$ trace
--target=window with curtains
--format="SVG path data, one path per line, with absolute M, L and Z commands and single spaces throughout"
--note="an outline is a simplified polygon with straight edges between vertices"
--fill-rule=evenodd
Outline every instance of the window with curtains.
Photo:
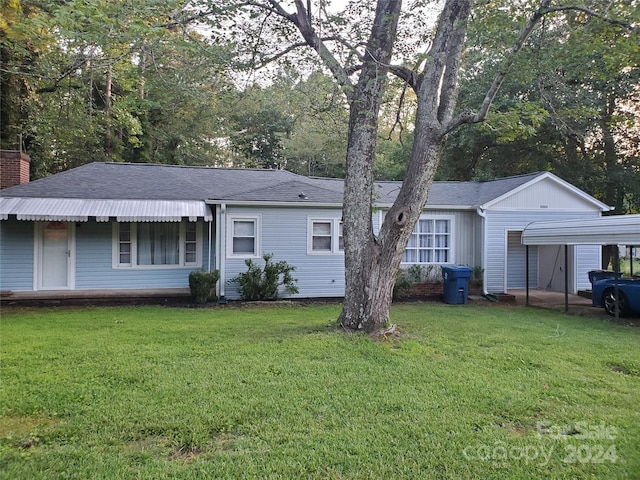
M 429 264 L 452 263 L 452 225 L 453 221 L 451 217 L 421 217 L 415 227 L 404 252 L 402 262 L 408 264 Z
M 114 223 L 114 267 L 121 268 L 149 268 L 160 267 L 165 268 L 189 266 L 201 266 L 202 250 L 202 243 L 201 224 L 193 222 L 154 222 L 136 223 Z
M 343 222 L 339 219 L 326 219 L 308 218 L 308 254 L 332 254 L 343 253 L 344 249 L 343 236 Z
M 227 228 L 227 256 L 232 257 L 251 258 L 260 256 L 260 216 L 229 216 Z

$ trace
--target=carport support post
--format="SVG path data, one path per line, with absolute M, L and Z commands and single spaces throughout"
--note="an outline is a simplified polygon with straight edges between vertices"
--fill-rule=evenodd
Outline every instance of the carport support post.
M 569 302 L 568 295 L 568 284 L 569 280 L 568 265 L 568 246 L 566 243 L 564 246 L 564 271 L 565 293 L 565 306 L 564 313 L 568 313 L 568 306 Z
M 525 305 L 529 307 L 529 245 L 527 244 L 525 248 L 526 253 L 525 270 L 525 274 L 526 296 Z
M 615 306 L 615 319 L 618 320 L 620 312 L 619 311 L 619 293 L 618 276 L 620 271 L 619 252 L 619 246 L 615 244 L 614 257 L 614 284 Z

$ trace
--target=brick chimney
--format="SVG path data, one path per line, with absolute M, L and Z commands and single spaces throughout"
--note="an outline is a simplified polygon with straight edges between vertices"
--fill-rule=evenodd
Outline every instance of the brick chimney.
M 30 157 L 26 154 L 20 151 L 0 150 L 0 189 L 8 188 L 17 185 L 27 183 L 29 182 L 30 168 Z

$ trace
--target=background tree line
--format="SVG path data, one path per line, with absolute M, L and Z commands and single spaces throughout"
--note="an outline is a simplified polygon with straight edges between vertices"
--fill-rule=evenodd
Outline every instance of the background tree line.
M 343 96 L 331 78 L 308 59 L 291 55 L 279 59 L 275 74 L 256 76 L 253 68 L 268 58 L 248 58 L 243 40 L 219 33 L 234 20 L 223 11 L 190 9 L 180 2 L 144 0 L 137 2 L 34 0 L 9 0 L 2 3 L 0 23 L 0 148 L 17 149 L 19 141 L 32 158 L 32 175 L 37 178 L 94 161 L 148 162 L 174 164 L 282 168 L 306 175 L 342 177 L 345 172 L 348 112 Z M 481 180 L 548 169 L 614 207 L 617 213 L 640 211 L 640 97 L 637 35 L 626 35 L 612 23 L 588 21 L 588 17 L 575 10 L 568 22 L 557 22 L 550 16 L 532 35 L 529 47 L 518 54 L 484 124 L 462 127 L 451 133 L 436 178 L 452 180 Z M 518 10 L 507 3 L 505 8 L 476 8 L 468 30 L 470 49 L 464 51 L 459 110 L 479 104 L 494 74 L 506 32 L 517 30 Z M 382 107 L 375 172 L 377 179 L 401 180 L 412 143 L 415 97 L 402 81 L 391 82 Z M 640 16 L 636 0 L 610 2 L 609 14 L 637 23 Z M 206 12 L 207 24 L 194 25 Z

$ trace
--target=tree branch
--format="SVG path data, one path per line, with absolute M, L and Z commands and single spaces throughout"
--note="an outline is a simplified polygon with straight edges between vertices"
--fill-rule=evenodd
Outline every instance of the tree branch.
M 170 16 L 169 21 L 162 23 L 152 25 L 153 28 L 163 28 L 170 29 L 174 27 L 180 26 L 184 27 L 189 24 L 193 22 L 207 17 L 215 12 L 211 10 L 202 11 L 192 15 L 183 18 L 179 18 L 181 14 L 186 13 L 182 10 L 181 10 Z
M 301 0 L 295 0 L 297 14 L 288 17 L 298 29 L 304 39 L 318 54 L 325 65 L 331 72 L 338 83 L 345 88 L 345 93 L 349 99 L 351 92 L 353 85 L 345 69 L 327 47 L 322 38 L 318 36 L 310 20 L 310 16 L 307 14 L 306 9 Z M 279 5 L 276 0 L 269 0 L 270 3 Z
M 417 90 L 422 80 L 420 74 L 413 69 L 397 65 L 388 66 L 390 72 L 408 84 L 412 89 Z
M 260 68 L 265 67 L 266 65 L 275 61 L 281 58 L 296 49 L 309 46 L 306 42 L 297 42 L 290 45 L 282 51 L 276 53 L 271 56 L 264 59 L 255 67 Z
M 449 132 L 464 123 L 478 123 L 484 121 L 489 109 L 505 78 L 509 67 L 513 64 L 516 54 L 520 51 L 536 25 L 545 14 L 549 5 L 552 0 L 543 0 L 540 6 L 529 20 L 521 32 L 512 48 L 510 49 L 507 57 L 503 63 L 501 71 L 496 76 L 486 94 L 480 109 L 477 113 L 469 112 L 464 112 L 459 115 L 450 122 L 445 129 L 445 134 Z
M 565 6 L 549 7 L 544 9 L 543 14 L 565 11 L 578 11 L 586 14 L 592 17 L 598 18 L 613 25 L 619 26 L 629 30 L 637 30 L 638 27 L 635 27 L 630 23 L 624 20 L 621 20 L 610 18 L 586 7 L 574 5 L 575 6 Z
M 302 42 L 297 42 L 290 45 L 283 50 L 265 58 L 256 68 L 261 68 L 277 60 L 298 48 L 305 47 L 309 46 L 306 41 L 300 41 Z M 324 37 L 320 40 L 324 42 L 331 41 L 337 41 L 341 43 L 346 44 L 340 37 Z M 357 71 L 359 67 L 357 68 L 353 68 L 354 71 Z
M 86 65 L 89 61 L 96 63 L 100 66 L 107 68 L 115 64 L 122 59 L 130 55 L 136 48 L 137 44 L 133 44 L 124 52 L 114 57 L 95 58 L 86 56 L 78 56 L 75 63 L 66 67 L 57 77 L 44 77 L 36 76 L 42 79 L 46 78 L 52 81 L 50 85 L 41 87 L 35 90 L 36 93 L 52 93 L 61 87 L 61 82 L 68 77 L 74 74 L 79 69 Z M 21 73 L 21 75 L 28 75 L 24 73 Z M 81 88 L 75 86 L 72 88 Z
M 337 37 L 322 38 L 318 35 L 313 27 L 310 9 L 305 6 L 303 0 L 293 0 L 297 12 L 291 13 L 287 12 L 283 7 L 280 1 L 276 0 L 265 0 L 264 2 L 255 0 L 248 0 L 239 4 L 239 7 L 252 7 L 260 9 L 271 14 L 275 14 L 285 19 L 293 24 L 302 36 L 306 44 L 312 48 L 317 52 L 325 66 L 330 70 L 332 75 L 341 86 L 345 87 L 345 93 L 349 96 L 351 91 L 352 83 L 347 72 L 337 59 L 326 46 L 325 41 L 333 40 L 338 41 L 352 49 L 354 48 L 345 41 Z M 302 43 L 295 43 L 282 52 L 272 56 L 269 61 L 275 60 L 281 57 L 285 54 L 303 45 Z M 267 64 L 266 60 L 262 65 Z M 310 5 L 308 1 L 306 5 Z
M 628 22 L 609 18 L 595 11 L 582 6 L 564 6 L 550 7 L 551 0 L 543 0 L 538 8 L 521 32 L 515 44 L 510 50 L 507 57 L 504 62 L 500 73 L 496 75 L 488 91 L 478 112 L 475 113 L 467 111 L 462 113 L 450 122 L 446 129 L 447 133 L 464 123 L 478 123 L 485 120 L 489 109 L 505 78 L 508 70 L 514 62 L 515 56 L 522 48 L 538 22 L 547 15 L 552 13 L 564 11 L 578 11 L 594 17 L 599 18 L 614 25 L 620 26 L 630 30 L 637 30 L 637 27 L 635 27 Z

